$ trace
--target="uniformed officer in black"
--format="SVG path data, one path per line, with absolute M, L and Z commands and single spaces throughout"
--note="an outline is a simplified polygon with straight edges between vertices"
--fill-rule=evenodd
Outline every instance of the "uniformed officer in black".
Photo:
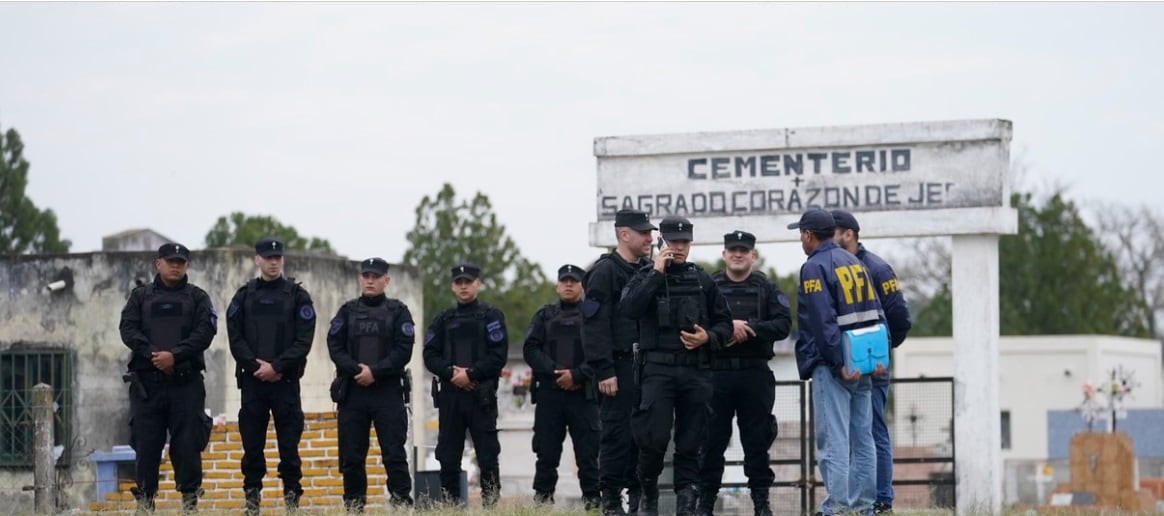
M 158 488 L 160 459 L 169 434 L 170 450 L 177 490 L 182 492 L 182 512 L 194 512 L 201 492 L 202 476 L 201 452 L 208 442 L 212 422 L 204 412 L 205 388 L 201 372 L 205 369 L 204 353 L 217 331 L 217 316 L 207 293 L 188 281 L 189 250 L 181 244 L 168 243 L 160 247 L 154 264 L 157 272 L 152 282 L 134 289 L 122 311 L 119 328 L 122 340 L 132 352 L 125 380 L 130 383 L 131 430 L 130 443 L 136 454 L 136 487 L 133 491 L 139 513 L 152 513 Z
M 700 487 L 699 512 L 703 516 L 712 514 L 724 471 L 724 454 L 732 434 L 732 418 L 736 418 L 744 454 L 744 472 L 747 477 L 755 515 L 771 515 L 769 492 L 775 476 L 769 465 L 769 449 L 776 436 L 776 420 L 772 412 L 775 396 L 775 378 L 767 364 L 774 355 L 773 343 L 788 336 L 791 324 L 789 301 L 782 291 L 761 272 L 752 269 L 756 261 L 755 236 L 747 232 L 738 230 L 724 235 L 724 248 L 722 255 L 726 270 L 714 274 L 713 278 L 728 303 L 733 319 L 733 334 L 725 346 L 712 361 L 712 377 L 714 392 L 711 405 L 712 411 L 700 469 Z
M 633 379 L 632 350 L 639 337 L 637 322 L 619 313 L 618 309 L 623 289 L 638 269 L 651 263 L 645 259 L 651 252 L 653 226 L 644 211 L 625 209 L 616 213 L 614 227 L 618 244 L 614 251 L 600 256 L 584 276 L 585 299 L 583 303 L 583 344 L 587 363 L 593 370 L 599 389 L 601 432 L 599 458 L 600 485 L 604 515 L 625 515 L 622 505 L 622 489 L 627 488 L 629 496 L 629 512 L 637 512 L 641 493 L 636 472 L 638 451 L 631 433 L 630 416 L 638 400 L 638 388 Z
M 316 316 L 310 295 L 302 286 L 284 275 L 284 244 L 276 239 L 266 238 L 256 243 L 253 261 L 260 271 L 260 277 L 250 280 L 235 293 L 227 312 L 227 324 L 231 353 L 236 362 L 236 378 L 242 394 L 238 422 L 244 452 L 241 465 L 246 512 L 251 515 L 259 514 L 261 491 L 267 468 L 264 451 L 269 420 L 273 414 L 279 458 L 278 471 L 283 483 L 284 503 L 288 511 L 296 510 L 301 493 L 301 461 L 298 448 L 304 425 L 299 379 L 302 377 L 314 335 Z
M 349 512 L 362 512 L 366 501 L 367 484 L 366 461 L 369 448 L 369 429 L 374 423 L 388 480 L 389 504 L 396 507 L 412 505 L 410 473 L 405 450 L 408 420 L 405 405 L 404 380 L 414 344 L 414 322 L 409 309 L 403 302 L 386 296 L 385 291 L 391 280 L 388 263 L 380 258 L 369 258 L 360 263 L 361 296 L 342 305 L 330 324 L 327 342 L 330 356 L 336 367 L 336 379 L 332 387 L 333 401 L 337 401 L 340 466 L 344 481 L 343 503 Z
M 487 507 L 495 505 L 500 495 L 499 455 L 500 451 L 496 425 L 498 412 L 497 399 L 498 379 L 507 359 L 508 341 L 504 316 L 501 311 L 479 300 L 476 295 L 482 286 L 479 267 L 468 262 L 452 267 L 452 289 L 457 299 L 457 306 L 439 313 L 429 325 L 424 344 L 423 352 L 426 368 L 439 378 L 439 429 L 436 456 L 441 465 L 440 476 L 446 503 L 460 505 L 460 471 L 466 431 L 472 438 L 478 463 L 483 504 Z
M 536 502 L 553 504 L 563 440 L 568 430 L 572 442 L 584 504 L 587 510 L 598 509 L 600 502 L 598 471 L 599 413 L 590 367 L 585 363 L 581 340 L 582 317 L 580 307 L 583 294 L 581 283 L 585 271 L 578 266 L 567 264 L 559 268 L 556 290 L 560 302 L 546 305 L 533 316 L 525 338 L 523 354 L 533 373 L 535 410 L 533 450 L 537 457 L 533 486 Z
M 711 277 L 696 265 L 687 261 L 692 239 L 692 223 L 681 216 L 667 216 L 659 223 L 659 230 L 665 242 L 652 264 L 639 270 L 626 286 L 619 309 L 625 316 L 639 321 L 639 355 L 637 362 L 641 399 L 632 416 L 635 439 L 639 447 L 639 477 L 643 493 L 639 514 L 658 514 L 658 482 L 674 426 L 673 483 L 677 498 L 677 514 L 695 515 L 698 488 L 699 452 L 706 437 L 709 406 L 713 392 L 710 370 L 711 362 L 732 338 L 732 320 L 726 301 Z

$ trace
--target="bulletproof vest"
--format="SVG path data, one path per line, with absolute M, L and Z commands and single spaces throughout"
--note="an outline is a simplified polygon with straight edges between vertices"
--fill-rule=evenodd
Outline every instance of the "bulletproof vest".
M 143 303 L 142 328 L 150 342 L 152 351 L 169 351 L 190 334 L 194 325 L 195 303 L 192 294 L 191 287 L 187 285 L 176 291 L 157 288 L 153 284 L 147 285 Z
M 461 367 L 471 367 L 484 352 L 484 343 L 486 332 L 486 309 L 480 305 L 476 310 L 471 311 L 459 309 L 450 310 L 445 321 L 445 341 L 446 345 L 445 356 L 455 365 Z
M 369 365 L 377 363 L 387 357 L 392 342 L 393 330 L 397 312 L 397 304 L 390 299 L 376 306 L 370 306 L 358 301 L 348 303 L 347 321 L 348 333 L 348 348 L 357 362 Z
M 656 316 L 653 332 L 649 324 L 642 333 L 641 349 L 650 350 L 681 351 L 685 349 L 679 338 L 679 330 L 690 330 L 696 324 L 707 327 L 707 313 L 705 295 L 700 281 L 699 270 L 692 264 L 684 264 L 681 270 L 669 269 L 665 276 L 666 286 L 656 290 Z
M 639 340 L 639 325 L 637 320 L 629 318 L 621 314 L 619 310 L 615 309 L 612 319 L 612 349 L 616 351 L 629 352 L 633 350 L 633 344 Z M 602 258 L 616 262 L 616 281 L 613 292 L 621 293 L 624 288 L 634 274 L 637 268 L 629 265 L 615 254 L 605 254 Z
M 745 320 L 755 318 L 763 320 L 766 316 L 766 291 L 763 279 L 753 274 L 749 276 L 744 285 L 740 285 L 730 281 L 725 275 L 717 275 L 715 280 L 726 300 L 733 318 Z
M 551 305 L 551 310 L 546 314 L 551 316 L 546 322 L 547 337 L 543 349 L 551 358 L 557 367 L 568 369 L 578 366 L 583 360 L 581 353 L 581 335 L 582 319 L 581 312 L 578 306 L 566 308 L 556 305 Z
M 294 297 L 293 293 L 294 283 L 290 278 L 286 278 L 280 288 L 259 288 L 257 278 L 248 282 L 244 311 L 246 317 L 245 338 L 257 358 L 270 362 L 275 360 L 280 354 L 292 344 L 294 333 Z

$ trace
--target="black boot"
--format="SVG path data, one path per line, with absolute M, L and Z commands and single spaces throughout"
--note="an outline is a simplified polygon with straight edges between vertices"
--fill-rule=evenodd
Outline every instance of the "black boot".
M 286 513 L 292 513 L 299 511 L 299 502 L 302 492 L 301 488 L 298 490 L 288 491 L 284 493 L 283 497 Z
M 647 484 L 645 483 L 641 485 L 641 497 L 638 508 L 637 514 L 640 516 L 658 516 L 659 512 L 658 510 L 659 492 L 657 484 Z
M 194 514 L 198 512 L 197 507 L 198 500 L 201 490 L 198 492 L 182 493 L 181 500 L 181 510 L 183 514 Z
M 627 514 L 623 509 L 622 504 L 621 489 L 605 489 L 602 493 L 602 512 L 603 516 L 626 516 Z
M 715 505 L 717 500 L 718 490 L 709 490 L 700 490 L 696 510 L 696 514 L 699 516 L 713 516 Z
M 348 514 L 362 514 L 364 511 L 366 502 L 366 498 L 362 496 L 356 497 L 345 498 L 343 501 L 345 509 Z
M 750 493 L 754 508 L 754 516 L 773 516 L 769 502 L 769 492 L 767 488 L 762 490 L 751 490 Z
M 389 506 L 396 508 L 408 508 L 414 506 L 414 501 L 410 495 L 406 493 L 403 494 L 391 493 L 389 500 Z
M 544 492 L 540 491 L 535 491 L 534 500 L 535 504 L 544 504 L 553 505 L 554 503 L 553 494 L 555 493 L 552 491 L 548 491 Z
M 496 506 L 500 497 L 500 483 L 499 470 L 495 469 L 484 471 L 481 472 L 481 479 L 482 501 L 484 508 L 490 508 Z
M 679 516 L 695 516 L 696 512 L 696 504 L 699 494 L 698 488 L 694 486 L 688 486 L 681 489 L 677 492 L 676 505 L 676 514 Z
M 261 488 L 246 488 L 244 491 L 244 511 L 245 516 L 260 516 Z
M 154 494 L 147 494 L 135 487 L 130 490 L 135 499 L 136 505 L 135 516 L 147 516 L 153 514 L 155 511 L 155 507 Z
M 598 493 L 584 494 L 583 493 L 584 510 L 588 511 L 596 510 L 600 510 L 602 506 L 602 501 L 601 497 Z
M 628 496 L 628 514 L 636 514 L 638 511 L 641 503 L 642 495 L 641 487 L 635 487 L 631 488 L 628 488 L 627 492 Z

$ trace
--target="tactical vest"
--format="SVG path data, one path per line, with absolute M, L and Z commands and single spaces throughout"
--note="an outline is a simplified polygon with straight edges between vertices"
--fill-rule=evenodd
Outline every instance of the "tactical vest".
M 274 361 L 280 354 L 292 344 L 294 336 L 294 324 L 295 310 L 293 293 L 295 285 L 291 278 L 286 278 L 280 288 L 258 288 L 258 279 L 252 279 L 247 285 L 247 294 L 243 310 L 246 315 L 245 338 L 257 358 L 270 362 Z
M 170 351 L 182 340 L 189 336 L 194 326 L 195 304 L 191 288 L 189 284 L 178 290 L 168 290 L 156 288 L 151 284 L 146 286 L 145 295 L 143 300 L 142 325 L 143 331 L 151 343 L 151 351 Z
M 629 318 L 621 314 L 616 305 L 612 309 L 611 326 L 612 350 L 628 353 L 632 351 L 634 343 L 639 341 L 639 325 L 637 320 Z M 614 261 L 614 267 L 616 284 L 612 286 L 614 294 L 619 296 L 635 272 L 638 264 L 633 268 L 625 263 L 621 258 L 614 254 L 606 254 L 603 258 Z M 622 299 L 615 299 L 610 302 L 617 303 Z
M 582 315 L 578 306 L 564 308 L 560 305 L 551 305 L 546 315 L 550 316 L 546 321 L 546 339 L 543 345 L 543 351 L 554 361 L 556 368 L 573 369 L 583 362 L 581 338 Z
M 485 353 L 486 320 L 487 308 L 479 304 L 477 310 L 469 311 L 458 309 L 451 309 L 445 319 L 445 356 L 455 365 L 461 367 L 470 367 L 476 363 L 479 357 Z
M 398 303 L 390 299 L 376 306 L 370 306 L 356 300 L 348 303 L 346 324 L 348 329 L 348 349 L 357 362 L 369 365 L 375 364 L 387 357 L 391 346 L 398 309 Z
M 668 271 L 664 278 L 667 285 L 656 289 L 656 315 L 654 323 L 645 325 L 642 329 L 641 350 L 684 351 L 685 349 L 679 337 L 680 329 L 689 330 L 697 323 L 706 329 L 708 321 L 705 294 L 700 280 L 699 271 L 693 264 L 686 264 L 681 271 Z
M 754 273 L 749 276 L 743 285 L 730 281 L 725 273 L 717 274 L 714 278 L 729 307 L 733 319 L 749 320 L 753 318 L 763 320 L 769 315 L 767 309 L 768 303 L 765 277 Z M 747 341 L 722 350 L 719 355 L 727 357 L 758 358 L 769 358 L 774 355 L 771 342 L 759 342 L 752 338 Z

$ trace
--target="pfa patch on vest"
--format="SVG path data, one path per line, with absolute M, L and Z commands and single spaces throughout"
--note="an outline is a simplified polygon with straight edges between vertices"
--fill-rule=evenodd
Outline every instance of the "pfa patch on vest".
M 301 306 L 298 313 L 299 317 L 305 321 L 313 319 L 315 317 L 315 313 L 312 305 L 308 305 L 304 304 L 306 305 Z
M 405 336 L 409 337 L 413 337 L 415 332 L 413 323 L 406 322 L 401 325 L 401 331 Z

